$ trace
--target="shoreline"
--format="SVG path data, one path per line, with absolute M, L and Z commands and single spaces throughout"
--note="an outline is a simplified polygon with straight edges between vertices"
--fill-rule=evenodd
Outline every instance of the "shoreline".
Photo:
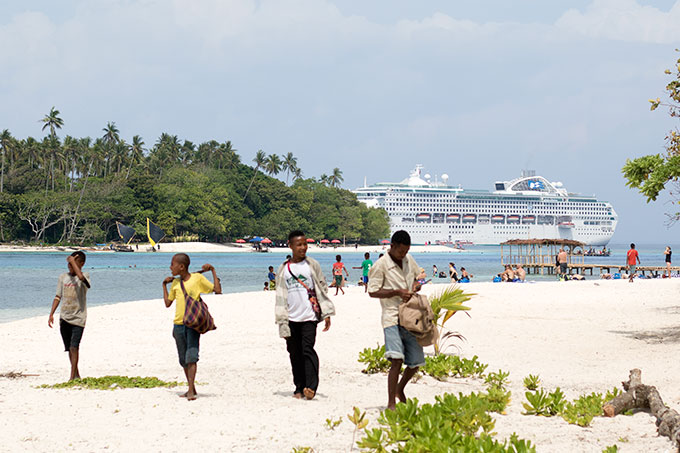
M 383 343 L 379 302 L 365 295 L 362 288 L 352 287 L 345 296 L 332 296 L 337 312 L 329 332 L 318 332 L 316 348 L 321 361 L 319 390 L 314 401 L 293 400 L 288 354 L 273 321 L 274 292 L 249 292 L 205 296 L 218 328 L 202 337 L 197 379 L 199 399 L 190 403 L 178 396 L 185 388 L 130 389 L 106 391 L 37 388 L 66 380 L 69 366 L 57 329 L 48 329 L 44 315 L 0 325 L 0 340 L 6 346 L 0 373 L 13 371 L 40 375 L 1 382 L 0 411 L 12 414 L 0 436 L 3 447 L 9 450 L 133 450 L 141 444 L 152 450 L 174 450 L 190 431 L 197 448 L 248 451 L 290 452 L 296 446 L 311 446 L 317 451 L 348 452 L 354 427 L 345 418 L 355 406 L 366 412 L 370 428 L 377 428 L 377 419 L 386 402 L 386 375 L 364 375 L 357 360 L 360 350 Z M 522 380 L 529 374 L 538 374 L 547 391 L 559 386 L 570 400 L 584 393 L 605 392 L 627 378 L 629 370 L 636 367 L 643 370 L 643 382 L 656 386 L 669 407 L 680 408 L 679 364 L 673 360 L 680 331 L 680 313 L 677 302 L 680 280 L 556 282 L 510 285 L 485 282 L 460 285 L 466 292 L 477 293 L 468 303 L 471 316 L 455 315 L 446 326 L 467 338 L 448 350 L 469 358 L 475 355 L 493 371 L 508 371 L 512 400 L 505 414 L 493 414 L 498 440 L 507 439 L 513 432 L 535 444 L 538 452 L 602 451 L 608 445 L 617 444 L 620 452 L 672 450 L 670 441 L 657 435 L 653 417 L 645 412 L 611 418 L 596 417 L 588 429 L 570 425 L 562 419 L 522 415 L 525 398 Z M 81 372 L 83 376 L 126 375 L 184 381 L 171 334 L 173 312 L 159 298 L 91 307 L 81 347 Z M 438 394 L 482 391 L 484 380 L 452 378 L 444 382 L 425 377 L 407 387 L 407 395 L 430 404 Z M 326 418 L 345 419 L 336 429 L 328 430 L 323 423 Z M 429 295 L 448 285 L 434 285 L 422 291 Z M 75 419 L 89 419 L 88 424 L 72 424 Z M 178 416 L 190 410 L 191 417 Z
M 252 245 L 232 243 L 224 244 L 201 242 L 175 242 L 173 243 L 160 243 L 161 248 L 156 252 L 165 253 L 261 253 L 253 249 Z M 106 247 L 46 246 L 25 246 L 0 244 L 0 253 L 67 252 L 81 250 L 87 253 L 127 253 L 125 252 L 115 252 Z M 386 253 L 388 246 L 376 245 L 342 246 L 321 246 L 312 243 L 309 247 L 309 252 L 316 253 Z M 412 245 L 410 252 L 415 253 L 465 253 L 468 251 L 440 245 Z M 134 251 L 129 253 L 154 253 L 149 243 L 141 243 L 138 250 L 133 246 Z M 266 253 L 289 254 L 291 250 L 287 247 L 270 247 Z

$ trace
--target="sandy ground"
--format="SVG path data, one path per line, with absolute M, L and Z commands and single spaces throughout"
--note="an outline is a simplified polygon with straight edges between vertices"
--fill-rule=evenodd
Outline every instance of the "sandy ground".
M 273 322 L 273 292 L 206 296 L 219 329 L 203 336 L 198 371 L 199 400 L 190 403 L 178 396 L 185 388 L 116 390 L 110 391 L 36 389 L 36 385 L 63 382 L 68 375 L 68 361 L 57 330 L 47 328 L 47 316 L 0 324 L 0 373 L 19 371 L 40 376 L 12 380 L 0 379 L 0 451 L 182 451 L 190 450 L 289 452 L 296 446 L 312 446 L 316 452 L 350 451 L 353 427 L 345 417 L 355 406 L 367 411 L 371 428 L 386 403 L 386 375 L 363 375 L 357 357 L 362 348 L 382 342 L 378 302 L 364 295 L 361 288 L 350 288 L 345 296 L 333 297 L 338 313 L 329 332 L 318 332 L 317 348 L 321 361 L 321 382 L 317 398 L 308 402 L 291 398 L 293 388 L 287 353 Z M 615 443 L 622 452 L 672 451 L 671 441 L 657 436 L 653 418 L 646 412 L 609 419 L 597 417 L 588 429 L 568 424 L 559 417 L 547 418 L 522 415 L 523 377 L 539 373 L 546 389 L 558 386 L 571 398 L 592 391 L 604 392 L 627 378 L 630 368 L 641 367 L 645 383 L 656 385 L 668 405 L 680 409 L 680 364 L 677 354 L 680 337 L 680 280 L 600 281 L 511 284 L 476 283 L 464 288 L 477 294 L 471 302 L 471 317 L 456 315 L 449 325 L 468 339 L 459 345 L 461 356 L 477 356 L 493 370 L 509 370 L 513 399 L 506 415 L 495 415 L 497 437 L 502 440 L 514 432 L 532 441 L 540 452 L 597 452 Z M 81 372 L 84 376 L 121 375 L 155 376 L 167 380 L 183 380 L 171 335 L 172 309 L 166 309 L 160 299 L 91 308 L 81 350 Z M 469 392 L 483 389 L 482 381 L 474 379 L 453 379 L 443 383 L 426 377 L 407 387 L 407 395 L 428 403 L 444 392 Z M 325 428 L 326 418 L 344 419 L 334 431 Z M 430 293 L 443 287 L 424 288 Z
M 239 244 L 235 243 L 223 244 L 201 242 L 178 242 L 174 243 L 160 243 L 160 252 L 173 253 L 231 253 L 256 252 L 251 244 Z M 87 252 L 115 253 L 106 247 L 93 248 L 89 247 L 25 246 L 0 244 L 0 252 L 70 252 L 81 249 Z M 355 252 L 384 253 L 387 247 L 378 245 L 344 246 L 320 246 L 313 244 L 309 246 L 309 252 L 320 253 L 348 253 Z M 460 253 L 466 251 L 440 245 L 415 245 L 410 248 L 412 253 Z M 149 253 L 153 252 L 149 243 L 139 244 L 138 248 L 133 245 L 136 253 L 144 252 Z M 269 253 L 290 254 L 290 249 L 286 247 L 273 247 L 268 249 Z

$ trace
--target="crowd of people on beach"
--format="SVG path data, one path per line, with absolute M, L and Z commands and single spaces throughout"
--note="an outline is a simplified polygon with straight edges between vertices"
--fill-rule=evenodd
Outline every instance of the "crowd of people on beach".
M 264 290 L 276 292 L 274 314 L 280 337 L 285 340 L 290 361 L 294 387 L 293 398 L 312 400 L 315 396 L 319 385 L 319 358 L 314 348 L 318 324 L 324 323 L 322 331 L 328 331 L 331 326 L 331 317 L 336 315 L 335 307 L 329 296 L 329 287 L 335 287 L 335 296 L 344 292 L 345 277 L 350 275 L 339 254 L 331 268 L 333 280 L 329 286 L 319 263 L 307 254 L 308 243 L 304 232 L 297 230 L 288 235 L 288 244 L 292 252 L 274 273 L 274 266 L 269 266 Z M 362 264 L 352 269 L 362 269 L 362 277 L 359 283 L 370 297 L 380 299 L 382 311 L 381 319 L 385 342 L 385 357 L 392 363 L 388 375 L 388 409 L 394 409 L 397 400 L 406 401 L 404 390 L 407 384 L 424 362 L 423 348 L 412 333 L 400 325 L 398 312 L 401 304 L 410 300 L 423 286 L 435 279 L 448 278 L 453 283 L 469 282 L 472 277 L 463 266 L 458 272 L 454 262 L 450 262 L 448 275 L 433 265 L 431 280 L 409 252 L 411 241 L 408 232 L 401 230 L 392 235 L 390 248 L 374 262 L 370 258 L 370 253 L 365 253 Z M 187 381 L 187 391 L 180 395 L 190 401 L 198 398 L 195 383 L 199 354 L 201 332 L 191 327 L 187 315 L 202 295 L 210 293 L 221 294 L 222 288 L 215 267 L 204 263 L 198 272 L 189 272 L 191 261 L 188 255 L 179 252 L 173 256 L 170 263 L 170 275 L 162 281 L 164 303 L 169 309 L 174 303 L 173 332 L 179 361 Z M 66 258 L 68 271 L 60 275 L 47 324 L 52 329 L 56 310 L 61 304 L 59 324 L 60 334 L 71 365 L 70 380 L 79 379 L 79 348 L 83 335 L 87 316 L 86 295 L 91 286 L 89 273 L 81 271 L 86 261 L 85 252 L 77 251 Z M 504 271 L 494 277 L 494 281 L 507 282 L 523 282 L 527 276 L 522 264 L 514 266 L 506 265 Z M 640 260 L 635 244 L 631 244 L 626 258 L 628 273 L 604 278 L 628 278 L 633 282 Z M 555 264 L 560 276 L 568 275 L 568 257 L 564 249 L 560 249 Z M 667 273 L 662 277 L 671 277 L 671 248 L 667 246 L 664 255 Z M 212 282 L 202 274 L 210 272 L 212 277 Z

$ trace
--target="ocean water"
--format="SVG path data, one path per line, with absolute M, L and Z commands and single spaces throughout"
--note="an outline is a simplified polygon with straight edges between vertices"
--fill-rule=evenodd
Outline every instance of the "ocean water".
M 94 306 L 136 300 L 157 299 L 162 298 L 162 280 L 170 275 L 169 266 L 172 253 L 88 253 L 84 271 L 90 272 L 92 288 L 88 293 L 88 306 Z M 66 258 L 69 252 L 57 253 L 25 252 L 21 253 L 0 253 L 0 323 L 35 316 L 48 315 L 55 292 L 58 275 L 67 271 Z M 232 293 L 262 290 L 263 284 L 267 279 L 267 269 L 271 264 L 276 270 L 285 258 L 285 254 L 275 253 L 195 253 L 190 255 L 192 260 L 191 270 L 198 270 L 203 263 L 209 263 L 215 266 L 222 283 L 224 293 Z M 425 268 L 430 279 L 433 263 L 442 271 L 448 272 L 448 262 L 454 262 L 459 270 L 463 266 L 474 276 L 473 281 L 490 281 L 494 275 L 502 271 L 500 263 L 500 246 L 473 247 L 464 253 L 413 253 L 420 266 Z M 663 252 L 665 245 L 640 245 L 638 248 L 643 265 L 663 265 Z M 611 245 L 612 253 L 611 257 L 585 257 L 586 263 L 609 264 L 624 264 L 627 245 Z M 343 261 L 350 272 L 349 283 L 356 284 L 361 276 L 361 269 L 351 269 L 363 262 L 363 252 L 343 253 Z M 322 266 L 330 282 L 331 267 L 336 255 L 329 253 L 310 253 Z M 555 276 L 528 275 L 527 280 L 554 280 Z M 434 282 L 446 283 L 449 279 L 434 279 Z M 374 261 L 379 256 L 373 252 L 371 257 Z M 670 246 L 680 254 L 680 247 Z M 680 255 L 675 260 L 680 262 Z

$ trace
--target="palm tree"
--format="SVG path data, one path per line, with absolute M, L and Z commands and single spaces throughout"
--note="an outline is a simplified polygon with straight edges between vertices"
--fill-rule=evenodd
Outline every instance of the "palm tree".
M 325 185 L 328 185 L 329 183 L 329 176 L 325 174 L 322 174 L 319 179 L 319 183 L 320 182 Z
M 269 175 L 277 175 L 281 171 L 281 167 L 282 163 L 278 155 L 272 154 L 267 157 L 265 164 L 265 169 Z
M 282 166 L 282 170 L 286 171 L 286 184 L 288 184 L 288 180 L 290 173 L 294 173 L 297 168 L 297 157 L 296 159 L 290 151 L 284 156 Z
M 231 141 L 227 141 L 219 147 L 222 148 L 222 152 L 224 156 L 226 163 L 225 167 L 234 170 L 240 163 L 240 157 L 237 153 L 237 150 L 233 148 Z
M 302 178 L 302 175 L 303 173 L 301 169 L 302 168 L 296 167 L 293 172 L 293 182 L 297 181 L 297 180 Z
M 5 160 L 5 156 L 9 149 L 12 141 L 12 137 L 8 129 L 4 129 L 0 135 L 0 148 L 2 151 L 2 160 L 0 174 L 0 193 L 2 193 L 4 189 L 4 174 Z
M 332 173 L 328 178 L 328 184 L 332 187 L 339 187 L 340 185 L 344 180 L 342 176 L 343 173 L 338 167 L 334 168 Z
M 140 162 L 144 152 L 144 141 L 139 135 L 135 135 L 132 139 L 132 143 L 130 146 L 129 164 L 126 176 L 126 181 L 129 177 L 130 171 L 133 165 L 134 164 Z
M 259 169 L 263 167 L 266 163 L 267 159 L 266 154 L 262 150 L 258 150 L 255 157 L 252 161 L 256 164 L 255 171 L 245 194 L 243 201 L 245 201 L 256 176 Z
M 65 161 L 65 177 L 69 186 L 69 192 L 71 192 L 73 187 L 73 181 L 75 177 L 76 167 L 76 157 L 78 150 L 78 140 L 68 135 L 64 139 L 63 145 L 63 149 Z M 70 180 L 70 184 L 68 181 L 67 173 L 71 173 Z
M 114 122 L 108 122 L 106 127 L 102 129 L 105 133 L 102 138 L 105 144 L 110 145 L 117 144 L 120 140 L 119 131 Z
M 42 130 L 49 128 L 52 146 L 58 145 L 58 141 L 56 133 L 56 129 L 61 129 L 64 123 L 63 119 L 59 117 L 60 112 L 53 106 L 50 111 L 40 122 L 44 123 Z M 54 191 L 54 155 L 56 154 L 56 150 L 52 149 L 51 152 L 50 167 L 50 171 L 52 182 L 52 188 Z

